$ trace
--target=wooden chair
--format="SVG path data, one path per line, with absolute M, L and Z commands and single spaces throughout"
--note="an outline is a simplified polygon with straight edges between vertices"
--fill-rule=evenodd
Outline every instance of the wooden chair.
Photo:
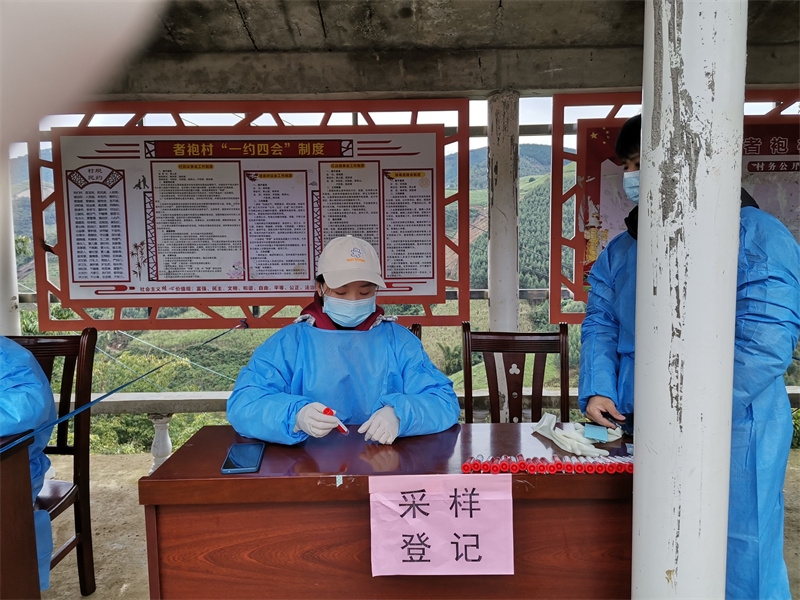
M 91 531 L 89 486 L 90 479 L 89 448 L 90 411 L 86 410 L 73 418 L 74 424 L 73 444 L 68 444 L 68 432 L 69 420 L 56 425 L 56 445 L 49 445 L 44 452 L 48 454 L 69 455 L 73 456 L 73 481 L 46 480 L 35 504 L 37 509 L 47 510 L 52 521 L 70 506 L 74 507 L 75 533 L 51 558 L 51 569 L 61 561 L 72 549 L 76 547 L 80 588 L 83 596 L 92 594 L 96 590 Z M 75 399 L 75 409 L 91 402 L 92 373 L 97 335 L 96 328 L 87 328 L 79 335 L 51 336 L 11 336 L 10 338 L 31 351 L 51 382 L 56 357 L 64 357 L 58 405 L 58 417 L 69 413 L 74 381 Z
M 420 323 L 413 323 L 409 328 L 412 333 L 421 340 L 422 334 L 422 327 Z
M 546 355 L 551 353 L 560 355 L 560 399 L 561 421 L 569 422 L 569 378 L 568 329 L 566 323 L 561 323 L 558 332 L 471 332 L 469 321 L 462 322 L 465 401 L 465 422 L 473 422 L 472 371 L 472 352 L 483 352 L 489 390 L 491 422 L 501 422 L 500 407 L 500 395 L 506 396 L 510 422 L 522 422 L 523 383 L 525 375 L 525 360 L 527 354 L 535 354 L 532 381 L 531 421 L 541 420 L 543 390 Z

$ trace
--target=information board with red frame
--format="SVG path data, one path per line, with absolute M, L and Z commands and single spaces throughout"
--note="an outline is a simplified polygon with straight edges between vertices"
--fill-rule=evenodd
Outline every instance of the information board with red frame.
M 622 168 L 614 153 L 615 138 L 626 119 L 617 116 L 624 107 L 641 103 L 641 93 L 610 93 L 604 94 L 556 95 L 553 102 L 553 149 L 551 195 L 550 322 L 580 324 L 585 316 L 584 312 L 564 312 L 560 303 L 562 287 L 568 289 L 576 301 L 587 302 L 589 288 L 586 279 L 597 256 L 614 237 L 625 230 L 624 219 L 633 206 L 622 191 Z M 771 102 L 775 106 L 763 114 L 744 116 L 742 186 L 754 196 L 762 209 L 779 218 L 800 242 L 800 114 L 783 111 L 800 101 L 800 90 L 755 90 L 746 92 L 746 102 Z M 608 107 L 605 118 L 577 119 L 577 153 L 564 150 L 565 112 L 574 107 Z
M 379 304 L 421 304 L 423 315 L 400 317 L 403 324 L 454 325 L 469 319 L 468 100 L 441 100 L 274 102 L 101 103 L 83 107 L 78 126 L 52 128 L 52 162 L 30 153 L 31 193 L 40 329 L 50 331 L 94 326 L 99 329 L 208 329 L 233 327 L 245 318 L 251 327 L 276 328 L 290 323 L 297 311 L 284 308 L 307 305 L 313 295 L 318 255 L 329 240 L 348 233 L 368 240 L 378 251 L 388 288 L 379 292 Z M 458 150 L 458 189 L 445 196 L 444 148 Z M 444 303 L 447 288 L 458 290 L 458 315 L 433 315 L 432 305 Z M 79 316 L 71 321 L 52 319 L 49 308 L 49 293 Z M 45 213 L 55 210 L 55 240 L 44 232 Z M 218 123 L 235 117 L 230 125 L 193 126 L 194 114 Z M 55 189 L 44 198 L 43 172 L 51 168 Z M 292 126 L 291 121 L 318 121 L 315 125 Z M 188 308 L 178 318 L 170 307 Z M 112 115 L 123 125 L 106 126 Z

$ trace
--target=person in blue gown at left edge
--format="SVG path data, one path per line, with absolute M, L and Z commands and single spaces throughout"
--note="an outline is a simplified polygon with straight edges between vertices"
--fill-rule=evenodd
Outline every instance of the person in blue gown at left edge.
M 0 336 L 0 436 L 12 435 L 35 429 L 47 423 L 54 422 L 57 417 L 52 390 L 49 381 L 33 355 L 25 348 L 5 337 Z M 49 514 L 43 510 L 34 510 L 34 518 L 40 589 L 45 590 L 49 588 L 50 562 L 53 549 L 52 529 Z M 35 435 L 29 448 L 29 457 L 33 503 L 42 487 L 51 461 L 43 452 L 51 437 L 52 426 Z
M 358 424 L 367 441 L 390 444 L 398 437 L 430 434 L 444 431 L 458 422 L 460 406 L 451 381 L 434 366 L 416 336 L 384 313 L 374 300 L 378 286 L 385 287 L 377 254 L 368 242 L 351 235 L 330 240 L 319 257 L 315 298 L 294 323 L 278 331 L 256 350 L 247 366 L 242 369 L 227 404 L 228 420 L 240 435 L 283 444 L 295 444 L 310 437 L 323 437 L 335 429 L 339 418 L 344 424 Z

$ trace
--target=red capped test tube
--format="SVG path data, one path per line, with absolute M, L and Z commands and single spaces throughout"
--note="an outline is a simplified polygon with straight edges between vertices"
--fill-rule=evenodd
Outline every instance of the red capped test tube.
M 520 471 L 520 467 L 516 457 L 511 456 L 513 457 L 509 457 L 509 470 L 513 475 L 513 473 L 517 473 Z
M 527 471 L 527 463 L 525 458 L 523 454 L 519 453 L 516 457 L 520 472 L 521 471 Z
M 510 463 L 509 458 L 507 455 L 503 455 L 500 459 L 499 466 L 500 464 L 500 471 L 503 472 L 508 472 L 510 469 Z
M 337 417 L 337 429 L 344 435 L 349 435 L 349 430 Z M 333 410 L 329 407 L 327 407 L 323 410 L 323 414 L 330 415 L 328 416 L 333 416 L 334 414 Z
M 546 460 L 542 457 L 543 458 L 537 458 L 536 468 L 538 474 L 547 474 L 547 464 Z
M 563 468 L 565 473 L 572 474 L 574 471 L 574 464 L 571 462 L 570 457 L 564 457 L 563 460 Z
M 574 467 L 574 472 L 578 474 L 582 474 L 585 472 L 585 468 L 583 464 L 573 456 L 574 457 L 570 457 L 570 459 Z
M 607 472 L 607 465 L 605 464 L 605 460 L 602 457 L 598 458 L 594 458 L 589 460 L 593 465 L 596 474 L 603 474 Z M 612 467 L 609 463 L 608 467 Z M 613 467 L 612 470 L 608 472 L 613 472 Z
M 582 464 L 586 473 L 591 474 L 595 474 L 595 468 L 593 464 L 583 456 L 578 457 L 578 459 Z
M 527 467 L 527 472 L 531 474 L 536 474 L 538 471 L 538 458 L 530 458 L 532 459 L 527 459 L 526 463 Z
M 565 467 L 561 457 L 554 453 L 553 457 L 553 461 L 556 467 L 557 472 L 563 472 L 565 469 Z
M 484 459 L 481 464 L 481 472 L 485 473 L 489 473 L 491 469 L 491 463 L 490 461 L 491 457 L 488 458 L 490 459 Z
M 546 472 L 549 474 L 554 474 L 558 471 L 554 460 L 552 456 L 548 458 L 543 459 L 545 464 Z
M 492 457 L 490 463 L 490 471 L 492 474 L 496 474 L 500 473 L 501 469 L 500 462 L 500 458 L 498 457 Z
M 477 473 L 481 472 L 482 463 L 484 459 L 482 454 L 478 454 L 477 456 L 472 459 L 471 467 L 472 471 Z
M 633 465 L 631 457 L 613 457 L 615 464 L 615 471 L 619 473 L 626 473 L 624 472 L 633 473 Z
M 464 474 L 468 474 L 472 472 L 472 463 L 474 459 L 474 457 L 470 457 L 463 463 L 462 464 L 461 469 Z

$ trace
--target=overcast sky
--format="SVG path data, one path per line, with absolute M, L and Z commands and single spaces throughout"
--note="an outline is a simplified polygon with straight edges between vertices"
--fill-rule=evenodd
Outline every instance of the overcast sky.
M 552 97 L 547 97 L 520 98 L 520 125 L 550 124 L 552 117 Z M 608 114 L 611 106 L 597 106 L 593 107 L 575 107 L 565 110 L 565 122 L 574 123 L 583 118 L 602 118 Z M 191 121 L 198 125 L 232 125 L 240 120 L 241 115 L 227 114 L 192 114 Z M 487 100 L 470 101 L 470 126 L 487 126 Z M 42 119 L 41 128 L 46 130 L 52 127 L 77 125 L 81 115 L 57 115 Z M 455 126 L 456 114 L 439 113 L 420 113 L 418 123 L 443 123 L 449 126 Z M 321 113 L 305 115 L 297 113 L 283 114 L 285 120 L 295 125 L 318 125 L 321 119 Z M 130 117 L 110 115 L 93 121 L 95 126 L 118 125 L 125 122 Z M 745 103 L 745 114 L 763 114 L 772 107 L 772 103 Z M 170 115 L 149 115 L 146 119 L 148 125 L 175 125 Z M 550 136 L 536 136 L 534 137 L 521 137 L 520 144 L 539 144 L 548 145 L 552 142 Z M 394 124 L 398 122 L 408 122 L 408 117 L 393 117 L 389 113 L 382 118 L 374 118 L 377 124 Z M 638 105 L 625 105 L 617 116 L 626 118 L 639 113 L 642 108 Z M 10 158 L 26 154 L 26 145 L 21 143 L 10 145 Z M 488 143 L 485 137 L 470 139 L 470 149 L 485 147 Z M 565 136 L 564 146 L 575 148 L 576 144 L 575 136 Z M 257 124 L 266 125 L 275 124 L 271 116 L 256 120 Z M 783 112 L 800 113 L 800 104 L 796 103 Z M 349 124 L 350 113 L 341 113 L 340 117 L 348 120 L 340 124 Z M 455 151 L 455 146 L 446 149 L 447 154 Z M 336 118 L 332 118 L 330 123 L 336 123 Z

